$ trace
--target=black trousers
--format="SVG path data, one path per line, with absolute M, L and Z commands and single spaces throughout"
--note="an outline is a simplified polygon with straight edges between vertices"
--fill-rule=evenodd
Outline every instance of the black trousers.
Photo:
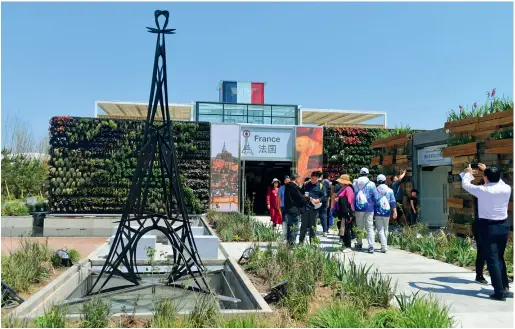
M 305 238 L 306 232 L 308 229 L 309 231 L 310 243 L 311 243 L 315 236 L 316 225 L 316 221 L 319 210 L 317 209 L 305 209 L 304 213 L 302 214 L 301 221 L 301 226 L 300 230 L 299 243 L 303 243 Z
M 339 231 L 341 226 L 341 224 L 345 225 L 344 230 L 344 234 L 343 236 L 339 236 L 343 239 L 343 243 L 345 247 L 346 248 L 351 248 L 351 242 L 352 236 L 351 238 L 352 232 L 352 220 L 351 222 L 347 222 L 347 220 L 343 219 L 343 220 L 339 218 L 337 222 L 337 226 Z
M 417 222 L 418 218 L 418 214 L 411 211 L 409 217 L 409 226 L 415 225 Z
M 510 229 L 508 223 L 505 221 L 491 221 L 483 219 L 479 219 L 479 223 L 478 227 L 479 231 L 479 235 L 486 260 L 487 266 L 496 295 L 503 295 L 503 291 L 509 287 L 509 285 L 504 255 L 505 249 L 508 241 Z
M 479 234 L 480 228 L 479 220 L 475 220 L 472 225 L 472 231 L 474 238 L 476 242 L 477 252 L 475 265 L 476 273 L 476 278 L 482 278 L 483 276 L 483 270 L 486 263 L 485 255 Z

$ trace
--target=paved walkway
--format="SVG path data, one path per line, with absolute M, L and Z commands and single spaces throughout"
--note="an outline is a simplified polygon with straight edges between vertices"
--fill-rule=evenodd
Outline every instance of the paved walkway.
M 364 252 L 354 252 L 345 254 L 346 259 L 353 258 L 356 262 L 366 264 L 378 269 L 382 273 L 391 276 L 397 283 L 397 293 L 408 293 L 420 291 L 420 294 L 427 294 L 431 293 L 443 302 L 450 306 L 451 312 L 455 317 L 457 327 L 474 328 L 513 328 L 513 292 L 506 302 L 491 300 L 488 295 L 494 292 L 491 285 L 486 286 L 474 283 L 475 273 L 470 270 L 390 247 L 388 253 L 384 254 L 378 252 L 371 254 Z M 222 243 L 229 254 L 232 258 L 238 259 L 246 248 L 252 245 L 252 243 Z M 319 234 L 322 246 L 329 250 L 339 245 L 337 234 L 334 230 L 326 239 Z M 269 221 L 268 217 L 260 217 L 261 221 Z M 321 234 L 322 229 L 320 225 L 317 230 Z M 377 250 L 381 247 L 376 245 Z

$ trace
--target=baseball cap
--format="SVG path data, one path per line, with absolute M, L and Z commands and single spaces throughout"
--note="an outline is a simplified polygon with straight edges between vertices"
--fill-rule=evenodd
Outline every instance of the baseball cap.
M 369 170 L 366 168 L 361 168 L 360 173 L 362 175 L 367 175 L 369 174 Z
M 284 178 L 284 179 L 288 179 L 291 177 L 289 175 L 285 175 Z
M 386 178 L 385 175 L 381 174 L 377 176 L 377 182 L 386 182 Z

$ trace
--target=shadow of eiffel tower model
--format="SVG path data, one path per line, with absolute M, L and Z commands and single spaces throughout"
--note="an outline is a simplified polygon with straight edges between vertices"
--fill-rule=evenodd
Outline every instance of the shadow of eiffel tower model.
M 157 34 L 157 40 L 147 117 L 138 161 L 129 194 L 117 231 L 106 260 L 100 273 L 87 293 L 85 299 L 94 295 L 104 295 L 123 291 L 128 292 L 158 285 L 173 286 L 204 293 L 212 293 L 206 281 L 204 273 L 205 269 L 197 251 L 184 201 L 177 160 L 168 105 L 165 40 L 165 34 L 175 34 L 175 29 L 167 29 L 169 15 L 168 11 L 156 11 L 154 15 L 157 28 L 147 28 L 149 32 Z M 136 247 L 142 236 L 153 229 L 163 233 L 173 248 L 173 264 L 167 278 L 159 283 L 142 280 L 136 265 Z M 163 201 L 166 206 L 165 214 L 151 212 L 147 210 L 149 188 L 157 180 L 151 181 L 155 163 L 159 165 L 159 180 Z M 231 297 L 216 296 L 221 299 L 236 302 L 240 300 Z M 162 120 L 155 121 L 159 109 Z M 161 29 L 159 20 L 163 16 L 164 23 Z M 187 286 L 183 281 L 188 281 Z

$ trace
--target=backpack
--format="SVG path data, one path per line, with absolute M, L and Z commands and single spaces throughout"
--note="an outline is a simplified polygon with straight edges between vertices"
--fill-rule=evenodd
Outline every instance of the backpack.
M 358 186 L 358 192 L 356 196 L 356 202 L 355 200 L 356 206 L 356 210 L 363 210 L 368 206 L 368 202 L 367 197 L 364 191 L 363 191 L 365 188 L 370 182 L 369 180 L 361 189 Z
M 387 197 L 386 196 L 387 192 L 384 194 L 381 193 L 379 189 L 377 189 L 378 193 L 382 195 L 379 201 L 378 206 L 378 214 L 385 214 L 389 213 L 391 209 L 390 204 Z

